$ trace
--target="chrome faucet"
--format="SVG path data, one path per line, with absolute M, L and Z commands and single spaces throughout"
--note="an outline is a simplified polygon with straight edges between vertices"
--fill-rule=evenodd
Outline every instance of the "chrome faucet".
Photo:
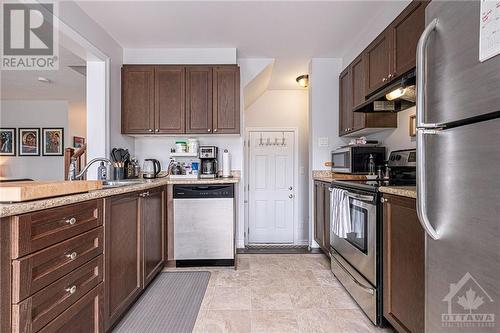
M 106 158 L 95 158 L 88 162 L 84 168 L 82 169 L 80 173 L 76 174 L 76 159 L 72 157 L 71 160 L 69 167 L 68 177 L 70 181 L 79 179 L 86 174 L 87 171 L 90 166 L 96 162 L 104 162 L 111 166 L 112 162 L 112 161 Z

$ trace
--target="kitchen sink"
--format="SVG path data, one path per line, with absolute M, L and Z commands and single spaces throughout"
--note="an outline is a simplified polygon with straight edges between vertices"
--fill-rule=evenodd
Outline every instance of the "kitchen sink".
M 112 180 L 104 181 L 103 184 L 103 189 L 115 188 L 120 187 L 132 185 L 141 184 L 146 182 L 146 180 L 140 179 L 132 179 L 128 180 Z

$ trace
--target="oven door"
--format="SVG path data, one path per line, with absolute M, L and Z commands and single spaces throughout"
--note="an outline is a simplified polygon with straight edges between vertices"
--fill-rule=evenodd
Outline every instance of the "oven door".
M 349 148 L 345 148 L 341 149 L 338 149 L 334 151 L 332 151 L 331 156 L 332 167 L 331 167 L 333 172 L 344 173 L 351 173 L 351 149 Z
M 346 237 L 340 237 L 331 229 L 331 245 L 335 250 L 339 254 L 347 261 L 368 280 L 374 285 L 377 286 L 376 275 L 376 232 L 377 214 L 376 209 L 377 205 L 376 200 L 376 195 L 372 193 L 363 194 L 355 192 L 348 191 L 350 218 L 350 228 L 351 232 L 347 233 Z

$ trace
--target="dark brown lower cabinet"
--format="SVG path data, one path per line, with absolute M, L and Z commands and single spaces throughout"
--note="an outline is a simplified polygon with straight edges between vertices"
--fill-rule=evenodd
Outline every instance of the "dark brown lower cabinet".
M 141 213 L 143 261 L 143 275 L 144 287 L 146 287 L 163 267 L 165 260 L 165 239 L 166 235 L 165 230 L 165 199 L 166 201 L 165 189 L 163 188 L 157 188 L 147 191 L 145 196 L 141 198 Z
M 424 249 L 425 235 L 417 216 L 415 199 L 384 194 L 383 221 L 383 308 L 384 316 L 398 332 L 408 332 L 415 333 L 424 332 L 424 306 L 425 284 Z
M 76 333 L 93 333 L 104 332 L 102 316 L 103 300 L 103 286 L 102 283 L 96 287 L 81 298 L 67 309 L 60 315 L 39 331 L 41 333 L 65 333 L 69 332 Z
M 314 181 L 314 239 L 325 253 L 325 254 L 329 254 L 330 242 L 330 195 L 329 188 L 330 184 L 326 182 L 318 181 Z
M 105 289 L 105 307 L 104 311 L 105 321 L 105 327 L 107 331 L 125 312 L 142 290 L 141 248 L 140 229 L 140 193 L 134 192 L 107 198 L 105 200 L 105 241 L 104 245 L 105 261 L 105 273 L 104 277 Z

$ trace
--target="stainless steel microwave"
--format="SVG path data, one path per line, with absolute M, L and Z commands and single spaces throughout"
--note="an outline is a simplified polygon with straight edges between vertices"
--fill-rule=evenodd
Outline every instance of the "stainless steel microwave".
M 332 171 L 340 173 L 363 174 L 368 173 L 368 164 L 370 155 L 373 155 L 375 164 L 376 166 L 383 165 L 385 161 L 385 147 L 375 147 L 353 146 L 351 147 L 346 147 L 337 149 L 331 152 Z

